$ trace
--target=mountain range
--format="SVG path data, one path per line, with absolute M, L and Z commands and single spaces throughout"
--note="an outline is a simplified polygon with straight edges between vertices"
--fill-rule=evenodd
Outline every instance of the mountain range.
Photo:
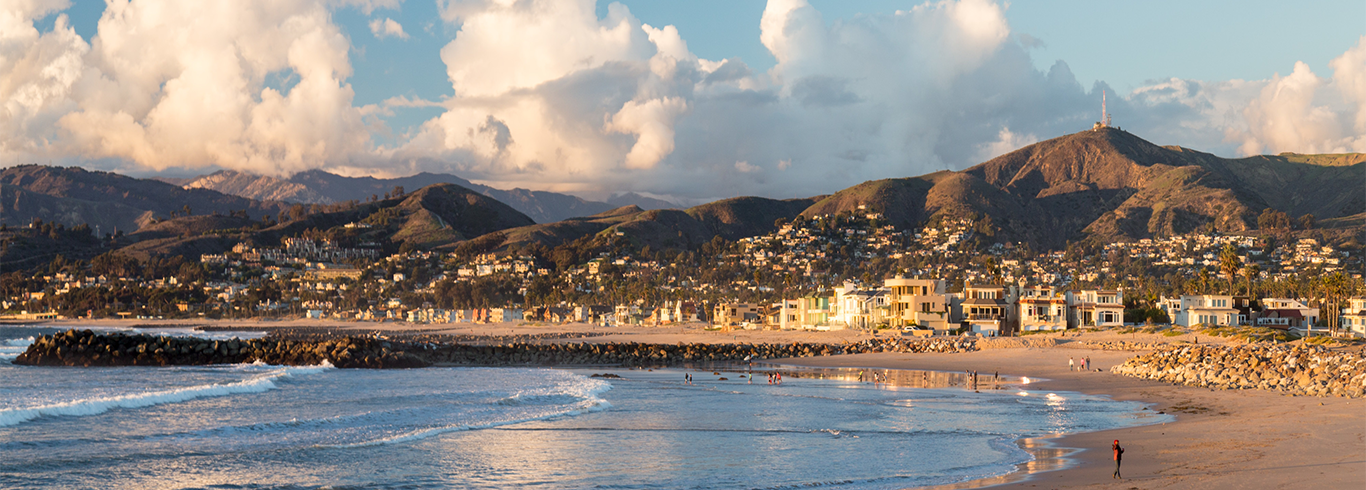
M 1100 243 L 1175 235 L 1201 230 L 1237 233 L 1255 229 L 1260 214 L 1269 208 L 1296 218 L 1312 213 L 1320 227 L 1336 231 L 1339 237 L 1360 238 L 1366 226 L 1366 154 L 1310 155 L 1287 154 L 1228 159 L 1178 146 L 1158 146 L 1127 132 L 1103 127 L 1035 143 L 961 171 L 942 171 L 920 176 L 868 181 L 827 195 L 785 200 L 754 197 L 727 199 L 685 209 L 648 209 L 635 203 L 618 206 L 555 193 L 518 189 L 502 191 L 441 174 L 421 174 L 398 179 L 350 178 L 319 171 L 303 172 L 285 180 L 224 171 L 180 182 L 165 182 L 81 169 L 30 165 L 0 169 L 0 220 L 11 225 L 27 224 L 36 219 L 68 226 L 88 224 L 108 234 L 115 229 L 129 233 L 113 246 L 141 259 L 158 254 L 218 253 L 243 240 L 274 247 L 284 238 L 309 232 L 341 237 L 343 241 L 379 243 L 386 247 L 451 250 L 476 237 L 480 250 L 507 249 L 533 244 L 552 247 L 590 235 L 604 234 L 655 248 L 693 248 L 718 236 L 730 240 L 772 232 L 779 220 L 842 213 L 881 213 L 885 222 L 904 228 L 918 227 L 939 217 L 974 217 L 985 222 L 982 231 L 995 242 L 1024 242 L 1039 250 L 1059 249 L 1069 242 L 1089 240 Z M 12 254 L 40 254 L 47 245 L 7 247 L 2 263 L 25 258 Z M 646 200 L 648 205 L 668 205 L 639 195 L 623 195 L 623 201 Z M 368 228 L 344 227 L 349 223 L 366 223 Z
M 1314 155 L 1282 154 L 1229 159 L 1177 146 L 1161 147 L 1118 129 L 1102 127 L 1029 145 L 962 171 L 942 171 L 916 177 L 868 181 L 826 196 L 782 201 L 760 198 L 729 199 L 680 211 L 648 211 L 623 207 L 601 215 L 504 231 L 509 248 L 533 241 L 550 246 L 610 228 L 641 243 L 669 246 L 694 246 L 716 234 L 728 238 L 772 232 L 774 219 L 845 213 L 880 212 L 891 225 L 916 228 L 939 216 L 978 217 L 987 221 L 995 242 L 1027 242 L 1037 249 L 1059 249 L 1071 241 L 1093 240 L 1102 243 L 1182 234 L 1205 229 L 1227 233 L 1245 232 L 1255 228 L 1258 214 L 1269 208 L 1296 217 L 1313 214 L 1323 226 L 1348 229 L 1359 236 L 1366 226 L 1366 154 Z
M 504 190 L 474 183 L 450 174 L 421 173 L 405 177 L 385 179 L 370 177 L 346 177 L 319 170 L 300 172 L 286 179 L 228 170 L 222 170 L 211 174 L 185 179 L 159 179 L 189 189 L 207 189 L 256 200 L 311 204 L 331 204 L 353 200 L 364 201 L 380 197 L 400 186 L 410 191 L 436 184 L 455 184 L 505 203 L 532 218 L 538 223 L 548 223 L 600 213 L 620 206 L 635 205 L 647 209 L 658 209 L 675 207 L 673 203 L 632 193 L 615 195 L 606 202 L 590 201 L 566 194 L 517 188 Z

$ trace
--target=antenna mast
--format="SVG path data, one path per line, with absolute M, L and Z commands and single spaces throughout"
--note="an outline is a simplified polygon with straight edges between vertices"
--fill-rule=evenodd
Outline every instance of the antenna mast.
M 1106 94 L 1104 90 L 1102 90 L 1102 112 L 1101 125 L 1104 127 L 1110 127 L 1111 122 L 1111 118 L 1107 110 L 1106 105 Z

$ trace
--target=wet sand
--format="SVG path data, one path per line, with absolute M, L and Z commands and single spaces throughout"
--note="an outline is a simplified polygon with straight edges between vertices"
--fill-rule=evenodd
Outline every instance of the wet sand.
M 1065 457 L 1072 462 L 1066 469 L 1036 473 L 1023 480 L 991 488 L 1201 488 L 1366 488 L 1366 399 L 1291 397 L 1263 391 L 1223 391 L 1171 385 L 1101 372 L 1070 372 L 1067 367 L 1068 356 L 1091 356 L 1094 367 L 1105 370 L 1135 353 L 1058 347 L 1039 349 L 997 349 L 959 354 L 868 354 L 784 360 L 788 364 L 818 367 L 866 367 L 960 372 L 974 368 L 984 380 L 990 373 L 1048 379 L 1030 384 L 1030 390 L 1056 390 L 1108 395 L 1117 400 L 1137 400 L 1151 404 L 1150 409 L 1176 415 L 1173 423 L 1071 435 L 1050 441 L 1055 447 L 1080 449 Z M 1117 438 L 1125 449 L 1121 480 L 1112 479 L 1111 442 Z M 976 482 L 990 486 L 1001 481 Z

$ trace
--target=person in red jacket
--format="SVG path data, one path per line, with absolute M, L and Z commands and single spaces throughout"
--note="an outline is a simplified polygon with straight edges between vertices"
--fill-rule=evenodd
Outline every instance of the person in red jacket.
M 1113 457 L 1116 464 L 1115 470 L 1112 476 L 1114 478 L 1122 479 L 1120 472 L 1120 466 L 1124 449 L 1119 445 L 1119 441 L 1115 440 L 1112 445 Z

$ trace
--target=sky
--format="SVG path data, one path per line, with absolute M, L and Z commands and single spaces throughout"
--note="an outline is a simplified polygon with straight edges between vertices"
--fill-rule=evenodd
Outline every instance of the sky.
M 1022 146 L 1087 129 L 1099 118 L 1103 91 L 1115 125 L 1160 145 L 1180 145 L 1229 157 L 1282 152 L 1329 153 L 1366 151 L 1366 4 L 1358 0 L 1146 2 L 945 0 L 941 1 L 721 0 L 596 2 L 588 0 L 0 0 L 0 166 L 33 163 L 87 167 L 138 175 L 191 176 L 227 168 L 281 177 L 316 167 L 347 175 L 403 176 L 422 171 L 445 172 L 497 187 L 561 191 L 595 199 L 630 191 L 686 204 L 742 195 L 788 198 L 829 193 L 868 180 L 966 168 Z

